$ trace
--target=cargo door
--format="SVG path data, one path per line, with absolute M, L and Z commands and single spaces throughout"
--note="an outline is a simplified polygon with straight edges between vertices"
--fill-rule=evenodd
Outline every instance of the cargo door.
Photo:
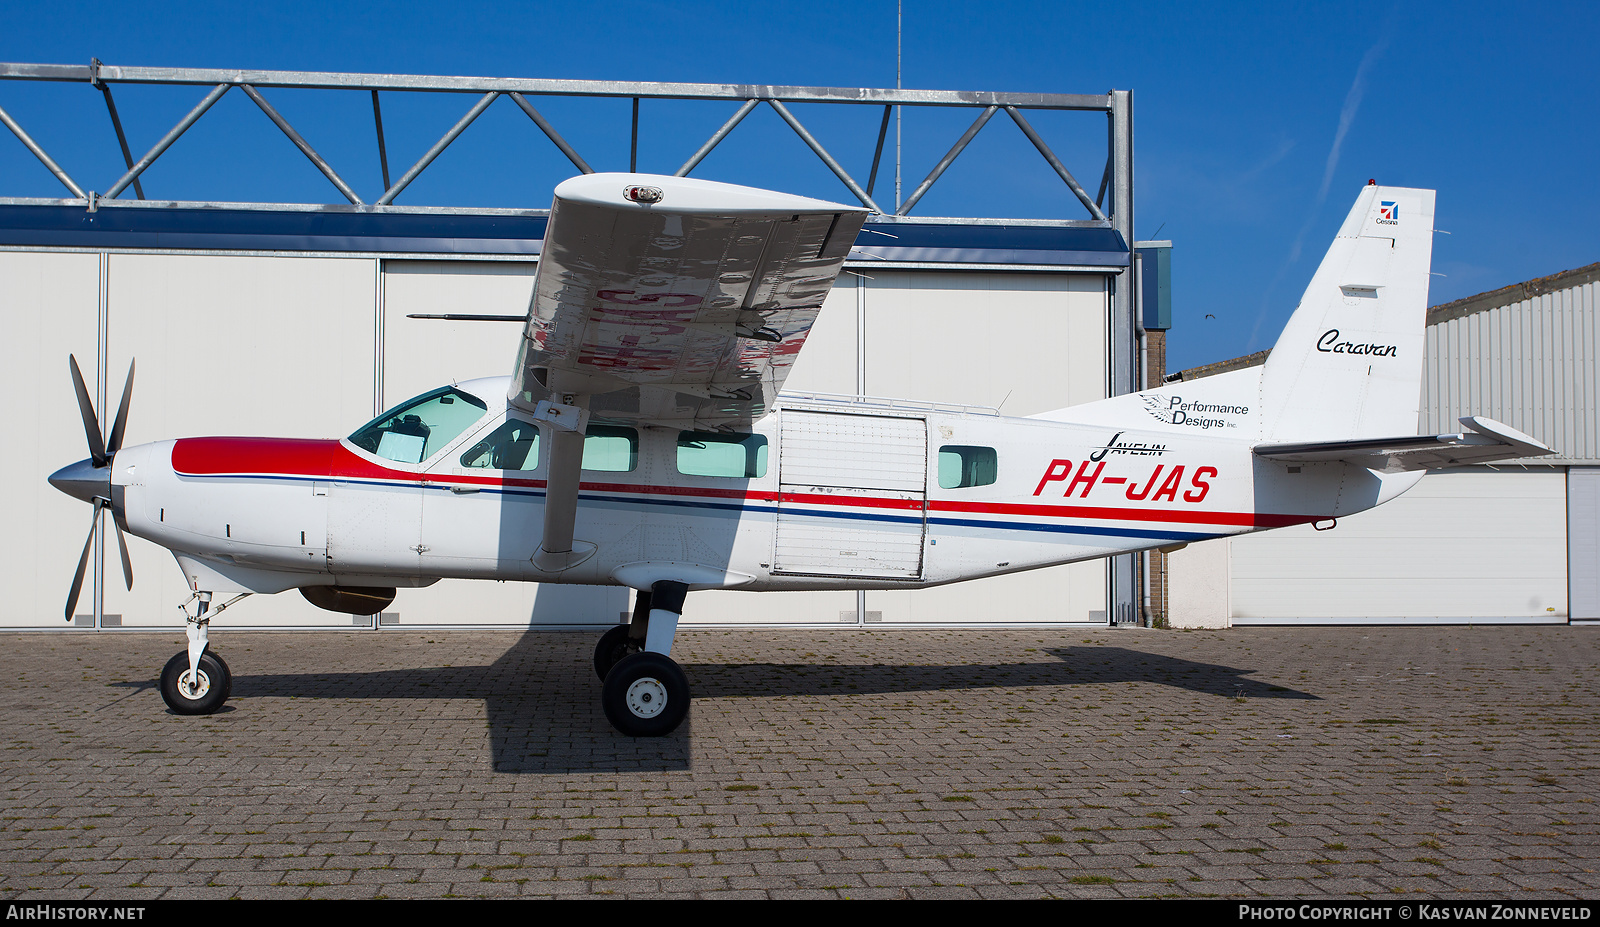
M 778 509 L 774 571 L 780 573 L 857 578 L 919 579 L 922 572 L 926 501 L 927 447 L 926 422 L 919 418 L 794 411 L 784 411 L 781 420 L 779 480 L 781 496 Z

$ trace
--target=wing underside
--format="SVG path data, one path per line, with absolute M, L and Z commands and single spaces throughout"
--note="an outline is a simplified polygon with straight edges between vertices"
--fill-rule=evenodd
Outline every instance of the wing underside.
M 532 410 L 542 399 L 560 403 L 567 396 L 587 396 L 589 414 L 598 419 L 671 424 L 705 430 L 741 430 L 765 414 L 793 363 L 867 215 L 864 210 L 803 198 L 684 178 L 595 173 L 558 186 L 510 396 L 513 404 Z

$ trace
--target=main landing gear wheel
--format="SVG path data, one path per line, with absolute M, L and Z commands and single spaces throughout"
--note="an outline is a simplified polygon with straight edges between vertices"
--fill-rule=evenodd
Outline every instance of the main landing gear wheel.
M 198 678 L 191 678 L 188 652 L 180 652 L 171 658 L 164 667 L 160 680 L 160 690 L 163 700 L 174 713 L 182 715 L 203 715 L 217 712 L 231 695 L 231 671 L 220 656 L 208 650 L 200 657 Z
M 627 656 L 618 662 L 606 677 L 602 691 L 602 706 L 608 719 L 619 732 L 633 737 L 664 736 L 675 730 L 687 715 L 690 698 L 688 681 L 681 668 L 666 655 L 646 651 Z
M 639 646 L 629 640 L 629 625 L 623 624 L 608 630 L 599 641 L 594 652 L 594 667 L 599 678 L 603 682 L 613 667 L 624 658 L 631 654 L 639 652 Z

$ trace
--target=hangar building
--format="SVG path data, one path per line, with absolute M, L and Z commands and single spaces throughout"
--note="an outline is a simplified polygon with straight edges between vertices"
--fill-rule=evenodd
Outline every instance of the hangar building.
M 447 382 L 510 372 L 520 330 L 516 324 L 411 318 L 418 314 L 524 314 L 548 211 L 394 206 L 394 196 L 499 95 L 523 109 L 579 170 L 592 170 L 530 103 L 544 95 L 628 97 L 643 98 L 722 100 L 741 108 L 679 173 L 686 174 L 755 106 L 773 108 L 857 197 L 870 205 L 878 158 L 863 190 L 785 107 L 818 102 L 871 106 L 880 156 L 893 106 L 968 107 L 978 118 L 911 197 L 873 219 L 827 302 L 785 391 L 907 398 L 937 404 L 977 403 L 1020 416 L 1141 388 L 1141 337 L 1133 300 L 1131 94 L 1121 91 L 1095 95 L 997 94 L 119 68 L 0 64 L 0 85 L 10 93 L 31 80 L 79 82 L 104 92 L 113 122 L 112 88 L 132 84 L 190 85 L 206 98 L 142 160 L 123 147 L 129 171 L 98 196 L 86 192 L 2 109 L 12 133 L 73 195 L 60 199 L 0 198 L 0 388 L 17 399 L 0 478 L 8 530 L 0 540 L 0 585 L 9 591 L 0 627 L 61 629 L 63 605 L 88 525 L 90 508 L 47 487 L 50 472 L 87 454 L 67 366 L 69 353 L 81 363 L 105 429 L 132 361 L 138 361 L 126 443 L 208 434 L 322 437 L 349 435 L 374 413 Z M 1129 556 L 923 591 L 815 593 L 696 593 L 684 626 L 728 623 L 960 626 L 1129 622 L 1137 619 L 1139 560 Z M 247 93 L 351 202 L 333 205 L 195 203 L 143 199 L 140 172 L 228 91 Z M 391 185 L 377 204 L 365 204 L 264 99 L 281 87 L 374 95 L 429 91 L 480 94 L 477 105 L 415 167 Z M 933 219 L 909 215 L 916 200 L 997 112 L 1016 123 L 1081 202 L 1090 218 L 1057 220 Z M 631 606 L 626 589 L 450 581 L 402 591 L 389 612 L 352 619 L 357 627 L 559 627 L 611 625 Z M 80 628 L 178 628 L 186 587 L 168 552 L 130 538 L 136 584 L 124 590 L 113 536 L 103 532 L 91 553 L 91 575 L 71 624 Z M 1082 189 L 1022 115 L 1025 111 L 1056 108 L 1104 112 L 1106 162 L 1097 197 Z M 241 602 L 217 627 L 350 628 L 352 617 L 316 609 L 293 592 Z

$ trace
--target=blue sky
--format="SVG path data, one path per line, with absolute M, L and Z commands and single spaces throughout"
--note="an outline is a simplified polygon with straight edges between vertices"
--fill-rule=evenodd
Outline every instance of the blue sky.
M 1437 303 L 1600 260 L 1600 183 L 1595 174 L 1600 88 L 1591 62 L 1600 4 L 1393 3 L 968 3 L 910 0 L 905 4 L 903 85 L 913 88 L 1083 93 L 1134 90 L 1138 236 L 1174 240 L 1174 321 L 1168 367 L 1192 366 L 1271 346 L 1353 198 L 1367 179 L 1440 190 L 1432 300 Z M 835 86 L 895 85 L 895 6 L 892 0 L 786 2 L 388 3 L 41 3 L 0 0 L 0 61 L 144 65 Z M 243 95 L 233 91 L 144 176 L 153 198 L 330 202 L 339 197 Z M 499 100 L 399 201 L 413 205 L 547 206 L 551 187 L 573 170 L 509 100 Z M 997 118 L 917 209 L 917 214 L 1080 218 L 1081 209 L 1011 123 Z M 123 170 L 100 96 L 88 87 L 2 82 L 0 102 L 86 188 L 104 190 Z M 757 111 L 694 175 L 848 201 L 849 195 L 771 112 Z M 277 91 L 267 95 L 370 203 L 381 187 L 368 97 Z M 640 169 L 672 172 L 733 110 L 729 104 L 647 104 L 642 116 Z M 627 169 L 629 104 L 547 100 L 540 107 L 598 169 Z M 471 105 L 466 97 L 384 97 L 391 174 L 397 176 Z M 137 157 L 204 94 L 197 88 L 118 88 L 117 101 Z M 1094 188 L 1103 165 L 1104 116 L 1042 113 L 1033 122 L 1085 185 Z M 816 106 L 796 112 L 857 177 L 868 171 L 877 116 Z M 909 191 L 965 127 L 971 112 L 909 110 L 906 119 L 905 187 Z M 0 196 L 60 196 L 61 187 L 8 133 L 0 133 Z

